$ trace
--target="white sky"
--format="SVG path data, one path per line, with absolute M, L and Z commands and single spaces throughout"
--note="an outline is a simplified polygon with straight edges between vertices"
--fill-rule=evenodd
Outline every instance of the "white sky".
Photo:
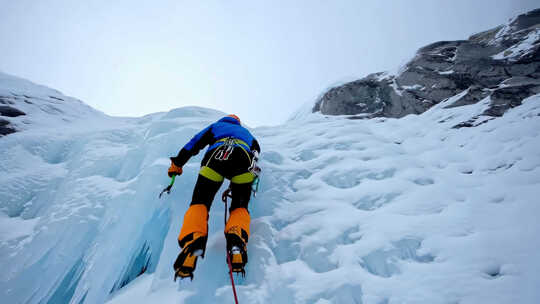
M 304 103 L 313 101 L 330 86 L 375 72 L 395 69 L 412 57 L 417 49 L 434 41 L 464 39 L 470 35 L 499 25 L 516 15 L 540 6 L 537 1 L 520 0 L 386 1 L 230 1 L 140 1 L 0 0 L 0 70 L 59 90 L 68 95 L 73 96 L 110 115 L 137 116 L 189 105 L 203 106 L 237 114 L 249 126 L 272 125 L 282 123 Z

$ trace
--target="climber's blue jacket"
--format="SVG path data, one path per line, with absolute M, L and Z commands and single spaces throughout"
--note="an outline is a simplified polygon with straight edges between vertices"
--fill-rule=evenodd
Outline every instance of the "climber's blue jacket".
M 254 151 L 260 152 L 260 147 L 257 141 L 249 131 L 241 125 L 239 121 L 231 117 L 224 117 L 201 131 L 192 138 L 180 151 L 177 156 L 171 158 L 175 165 L 181 167 L 188 161 L 190 157 L 198 154 L 200 150 L 209 145 L 207 153 L 226 143 L 226 139 L 233 139 L 235 144 L 243 148 L 250 154 Z

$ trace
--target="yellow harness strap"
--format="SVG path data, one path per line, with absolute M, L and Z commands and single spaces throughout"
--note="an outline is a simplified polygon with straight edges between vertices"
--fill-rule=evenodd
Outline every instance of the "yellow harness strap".
M 254 176 L 251 172 L 247 172 L 233 177 L 231 178 L 231 182 L 237 184 L 242 184 L 249 183 L 253 182 L 254 178 Z
M 227 137 L 228 138 L 223 138 L 216 141 L 217 142 L 225 142 L 231 140 L 232 140 L 234 144 L 236 144 L 244 146 L 243 148 L 248 147 L 250 146 L 244 141 L 239 139 Z
M 202 166 L 199 172 L 199 174 L 215 182 L 221 182 L 224 180 L 224 176 L 223 176 L 211 168 L 207 166 Z M 247 172 L 235 176 L 231 178 L 231 182 L 237 184 L 244 184 L 253 182 L 255 177 L 251 172 Z M 237 144 L 247 155 L 249 160 L 251 161 L 251 157 L 247 151 L 244 147 L 248 147 L 247 143 L 242 140 L 233 138 L 224 138 L 215 142 L 224 142 L 232 140 L 234 144 Z
M 215 182 L 222 182 L 225 178 L 220 174 L 214 170 L 209 167 L 205 166 L 202 166 L 200 170 L 199 174 Z M 237 175 L 231 178 L 231 182 L 237 184 L 242 184 L 254 182 L 253 181 L 255 177 L 251 172 L 245 172 L 245 173 Z
M 209 167 L 205 166 L 202 166 L 200 170 L 199 174 L 215 182 L 222 182 L 224 179 L 224 177 L 214 170 Z

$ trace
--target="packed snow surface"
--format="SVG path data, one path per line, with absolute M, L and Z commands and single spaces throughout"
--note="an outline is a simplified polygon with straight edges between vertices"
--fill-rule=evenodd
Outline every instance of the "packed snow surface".
M 483 112 L 489 100 L 464 107 L 444 109 L 444 102 L 423 114 L 397 119 L 356 120 L 301 113 L 282 126 L 252 129 L 263 150 L 260 164 L 263 169 L 260 192 L 250 205 L 252 218 L 247 277 L 236 277 L 239 303 L 463 303 L 540 303 L 540 220 L 540 95 L 526 99 L 523 105 L 473 128 L 453 129 L 455 125 Z M 202 154 L 187 163 L 184 174 L 177 178 L 171 194 L 158 200 L 158 193 L 170 182 L 166 174 L 169 160 L 196 132 L 225 114 L 192 106 L 138 118 L 113 118 L 97 113 L 84 119 L 31 128 L 0 138 L 0 284 L 2 303 L 234 303 L 225 260 L 223 229 L 224 207 L 217 196 L 210 213 L 207 256 L 198 263 L 194 281 L 173 282 L 172 265 L 179 251 L 176 239 L 183 216 L 188 207 Z

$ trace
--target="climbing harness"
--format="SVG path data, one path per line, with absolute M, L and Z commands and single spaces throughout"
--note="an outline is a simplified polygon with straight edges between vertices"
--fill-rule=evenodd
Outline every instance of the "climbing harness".
M 231 139 L 230 139 L 226 141 L 225 144 L 218 148 L 218 151 L 215 156 L 215 159 L 221 161 L 230 159 L 229 158 L 229 157 L 232 153 L 235 147 L 234 141 Z
M 227 137 L 218 140 L 208 149 L 211 150 L 219 146 L 220 148 L 223 146 L 240 147 L 244 152 L 250 161 L 251 161 L 251 155 L 249 146 L 245 141 L 235 138 L 231 137 Z M 232 148 L 229 153 L 229 156 L 231 152 L 232 154 Z M 215 150 L 223 151 L 224 150 L 218 149 Z M 219 159 L 217 156 L 214 158 Z M 225 153 L 220 153 L 223 154 Z

